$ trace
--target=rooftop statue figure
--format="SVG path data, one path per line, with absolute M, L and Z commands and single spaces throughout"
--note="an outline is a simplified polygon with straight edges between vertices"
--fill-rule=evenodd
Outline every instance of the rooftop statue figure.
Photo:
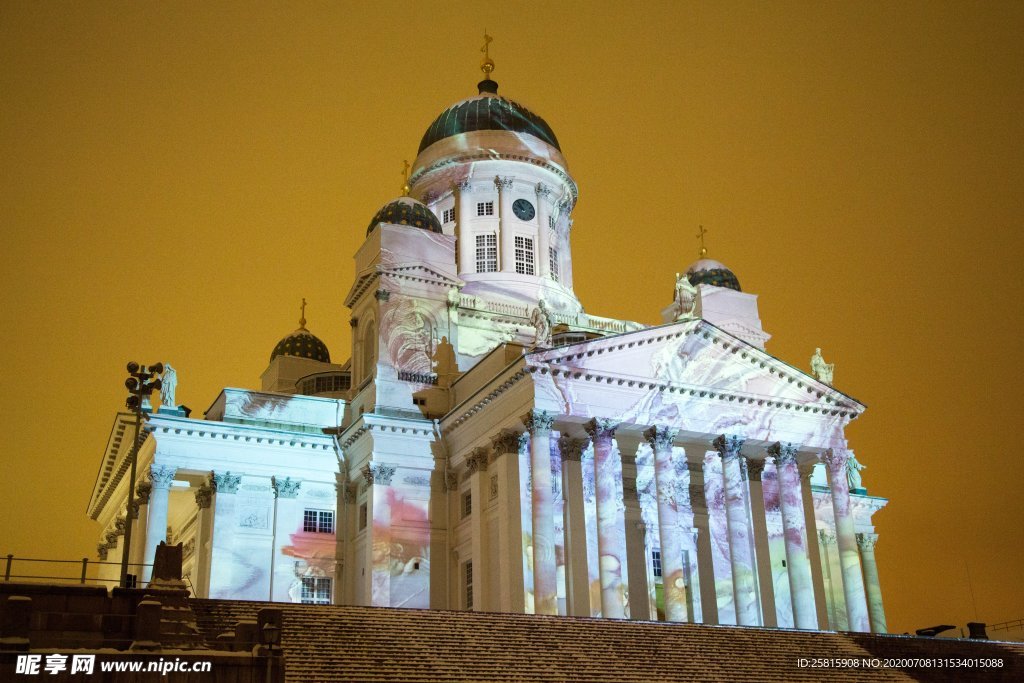
M 831 386 L 833 381 L 834 364 L 826 363 L 821 354 L 821 348 L 816 348 L 815 353 L 811 359 L 811 368 L 813 373 L 818 380 L 826 384 Z

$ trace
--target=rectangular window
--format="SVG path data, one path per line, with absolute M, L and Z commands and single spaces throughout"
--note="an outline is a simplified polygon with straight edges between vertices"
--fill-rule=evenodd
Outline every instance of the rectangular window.
M 534 256 L 533 239 L 521 236 L 515 236 L 514 240 L 516 272 L 520 274 L 535 275 L 535 260 Z
M 462 518 L 469 517 L 472 513 L 472 496 L 470 491 L 468 491 L 463 494 L 462 498 L 461 513 Z
M 653 573 L 655 577 L 662 577 L 662 569 L 661 554 L 660 550 L 653 550 L 652 555 Z
M 467 610 L 473 610 L 473 570 L 472 561 L 468 561 L 464 563 L 464 590 L 465 606 Z
M 477 216 L 493 216 L 494 212 L 494 201 L 488 201 L 486 202 L 481 202 L 477 203 Z
M 303 516 L 303 531 L 314 533 L 334 533 L 334 511 L 306 509 Z
M 476 272 L 495 272 L 498 270 L 497 257 L 497 236 L 491 232 L 491 234 L 475 235 L 476 255 Z
M 367 503 L 362 503 L 359 508 L 358 517 L 358 528 L 361 530 L 366 528 L 368 518 L 367 507 Z
M 558 250 L 552 247 L 549 247 L 549 257 L 550 275 L 553 280 L 559 281 L 560 277 L 559 272 L 559 267 Z
M 306 604 L 331 604 L 331 578 L 302 577 L 301 603 Z
M 455 221 L 455 208 L 443 209 L 443 223 L 447 223 Z
M 555 220 L 554 216 L 549 215 L 548 218 L 548 227 L 553 229 L 555 226 Z

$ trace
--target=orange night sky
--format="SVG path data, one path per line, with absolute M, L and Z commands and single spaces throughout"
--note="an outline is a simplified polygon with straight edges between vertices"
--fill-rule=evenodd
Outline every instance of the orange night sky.
M 804 370 L 816 345 L 836 367 L 836 386 L 870 406 L 847 431 L 870 492 L 893 501 L 876 518 L 881 539 L 876 550 L 890 629 L 897 633 L 939 623 L 998 622 L 1024 617 L 1021 410 L 1013 405 L 1021 381 L 1024 214 L 1024 3 L 929 2 L 529 3 L 51 3 L 5 2 L 0 9 L 0 306 L 0 419 L 4 476 L 0 555 L 94 558 L 99 529 L 84 512 L 115 410 L 123 408 L 125 361 L 171 361 L 179 371 L 179 399 L 201 414 L 223 386 L 255 387 L 276 342 L 297 326 L 299 300 L 307 297 L 309 326 L 342 362 L 349 356 L 348 313 L 341 302 L 354 277 L 352 257 L 376 208 L 400 193 L 402 160 L 413 158 L 425 128 L 447 105 L 475 93 L 483 28 L 489 29 L 501 92 L 542 115 L 555 130 L 581 192 L 572 235 L 576 292 L 590 313 L 655 324 L 672 294 L 675 274 L 697 258 L 697 224 L 707 226 L 709 255 L 726 263 L 759 301 L 770 352 Z

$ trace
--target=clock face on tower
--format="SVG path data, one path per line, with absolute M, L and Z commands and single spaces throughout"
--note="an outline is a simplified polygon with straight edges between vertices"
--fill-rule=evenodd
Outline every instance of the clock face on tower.
M 527 221 L 532 220 L 535 215 L 535 210 L 533 205 L 525 199 L 518 199 L 514 201 L 512 206 L 513 212 L 520 220 Z

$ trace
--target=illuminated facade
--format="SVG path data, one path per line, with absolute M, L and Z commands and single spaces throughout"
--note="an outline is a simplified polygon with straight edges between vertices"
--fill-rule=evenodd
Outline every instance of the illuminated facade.
M 687 269 L 656 326 L 588 314 L 574 293 L 571 240 L 577 189 L 552 129 L 539 117 L 497 93 L 496 82 L 482 81 L 479 95 L 449 107 L 426 131 L 404 196 L 386 204 L 372 219 L 356 256 L 356 278 L 344 302 L 351 311 L 352 352 L 345 364 L 331 364 L 329 351 L 304 325 L 276 345 L 260 391 L 225 389 L 200 420 L 175 407 L 150 414 L 141 452 L 132 562 L 148 562 L 159 540 L 183 541 L 192 590 L 201 597 L 561 614 L 749 625 L 885 631 L 885 620 L 874 557 L 873 514 L 887 503 L 862 489 L 844 428 L 865 409 L 858 401 L 767 354 L 755 295 L 743 292 L 735 275 L 720 263 L 703 257 Z M 127 455 L 133 435 L 132 415 L 116 418 L 88 511 L 104 528 L 99 551 L 115 559 L 126 523 Z

